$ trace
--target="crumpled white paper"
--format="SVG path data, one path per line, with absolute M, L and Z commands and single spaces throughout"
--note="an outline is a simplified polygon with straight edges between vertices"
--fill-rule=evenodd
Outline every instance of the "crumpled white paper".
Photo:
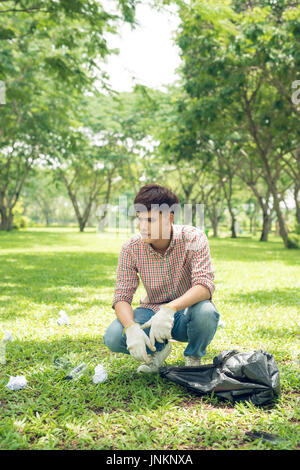
M 61 317 L 57 319 L 57 323 L 60 325 L 69 325 L 69 318 L 65 311 L 64 310 L 60 310 L 59 314 L 60 316 Z
M 6 387 L 13 391 L 19 390 L 25 388 L 27 384 L 27 380 L 26 380 L 25 376 L 10 376 L 10 378 L 8 384 L 6 384 Z
M 226 322 L 220 319 L 218 325 L 218 327 L 223 328 L 227 327 L 226 326 Z
M 12 336 L 10 331 L 6 330 L 4 331 L 5 335 L 2 341 L 5 342 L 12 341 Z
M 93 383 L 97 384 L 105 381 L 106 380 L 108 376 L 106 371 L 102 365 L 100 364 L 95 367 L 95 374 L 93 377 Z

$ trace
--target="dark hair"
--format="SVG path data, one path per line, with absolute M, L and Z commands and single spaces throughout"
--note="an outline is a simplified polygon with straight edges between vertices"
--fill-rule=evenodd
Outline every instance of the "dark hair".
M 166 187 L 154 183 L 150 183 L 140 188 L 140 189 L 134 200 L 134 206 L 136 211 L 141 211 L 138 205 L 142 205 L 146 207 L 149 212 L 151 209 L 151 204 L 158 204 L 159 206 L 163 204 L 168 204 L 169 208 L 174 204 L 179 204 L 179 200 L 177 196 Z M 174 209 L 170 211 L 174 214 Z

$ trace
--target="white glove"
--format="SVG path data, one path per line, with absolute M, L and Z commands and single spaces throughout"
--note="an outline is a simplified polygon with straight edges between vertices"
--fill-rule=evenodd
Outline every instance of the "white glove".
M 142 361 L 149 362 L 150 358 L 147 354 L 146 349 L 146 345 L 153 351 L 157 350 L 151 343 L 149 338 L 146 334 L 141 328 L 140 324 L 134 323 L 126 328 L 126 338 L 127 348 L 132 356 L 138 361 Z
M 175 310 L 171 308 L 166 306 L 162 306 L 155 315 L 151 317 L 152 318 L 141 326 L 142 330 L 151 326 L 150 334 L 149 335 L 151 344 L 154 346 L 156 340 L 161 343 L 163 343 L 165 339 L 171 339 L 171 332 L 174 322 L 174 316 L 176 312 Z

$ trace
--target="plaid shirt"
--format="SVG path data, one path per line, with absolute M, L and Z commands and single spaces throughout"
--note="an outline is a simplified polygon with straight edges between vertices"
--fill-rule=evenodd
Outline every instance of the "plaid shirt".
M 117 301 L 125 301 L 131 304 L 135 292 L 141 279 L 146 290 L 149 303 L 140 303 L 140 307 L 148 308 L 157 313 L 161 305 L 167 303 L 181 296 L 193 286 L 200 284 L 208 288 L 212 297 L 215 288 L 214 283 L 214 270 L 212 265 L 207 237 L 203 231 L 190 225 L 172 225 L 172 230 L 170 243 L 165 253 L 161 254 L 155 251 L 150 244 L 143 241 L 140 233 L 133 236 L 123 244 L 119 257 L 117 271 L 117 277 L 112 306 L 113 310 Z

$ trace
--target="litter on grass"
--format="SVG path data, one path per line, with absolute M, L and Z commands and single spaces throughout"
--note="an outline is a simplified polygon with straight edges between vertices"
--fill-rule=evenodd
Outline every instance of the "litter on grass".
M 106 371 L 104 367 L 100 364 L 95 367 L 95 374 L 93 377 L 93 383 L 97 384 L 100 383 L 104 382 L 107 378 L 108 376 Z
M 71 367 L 72 365 L 71 361 L 68 359 L 64 357 L 56 357 L 54 360 L 54 365 L 62 369 L 66 369 Z
M 12 341 L 12 336 L 10 331 L 6 330 L 4 331 L 5 335 L 4 338 L 1 340 L 4 342 Z
M 25 376 L 10 376 L 9 382 L 6 385 L 6 387 L 13 391 L 19 390 L 25 388 L 27 384 L 27 380 L 26 380 Z
M 159 368 L 160 375 L 171 381 L 187 387 L 188 390 L 199 395 L 213 394 L 218 398 L 228 400 L 233 402 L 240 401 L 249 401 L 258 406 L 271 405 L 280 394 L 280 385 L 279 370 L 276 362 L 273 356 L 268 352 L 261 350 L 240 352 L 236 350 L 222 351 L 219 355 L 215 357 L 212 364 L 207 364 L 196 367 L 184 367 L 168 366 Z
M 252 441 L 261 439 L 263 443 L 269 442 L 274 444 L 278 444 L 286 442 L 284 439 L 280 438 L 280 436 L 262 431 L 250 431 L 245 433 L 245 438 L 248 440 L 252 440 Z
M 65 370 L 71 370 L 65 375 L 64 380 L 77 380 L 88 371 L 88 366 L 86 363 L 82 363 L 75 367 L 69 359 L 65 357 L 56 357 L 54 360 L 54 365 L 59 368 Z M 105 381 L 108 376 L 106 371 L 102 364 L 98 364 L 94 369 L 95 370 L 93 378 L 93 383 L 97 384 Z M 73 366 L 72 370 L 69 369 Z
M 60 316 L 57 320 L 57 324 L 61 326 L 64 325 L 69 325 L 69 318 L 65 311 L 64 310 L 60 310 L 59 314 Z
M 64 380 L 78 380 L 86 371 L 87 373 L 88 368 L 87 364 L 83 363 L 81 363 L 69 372 L 64 378 Z

